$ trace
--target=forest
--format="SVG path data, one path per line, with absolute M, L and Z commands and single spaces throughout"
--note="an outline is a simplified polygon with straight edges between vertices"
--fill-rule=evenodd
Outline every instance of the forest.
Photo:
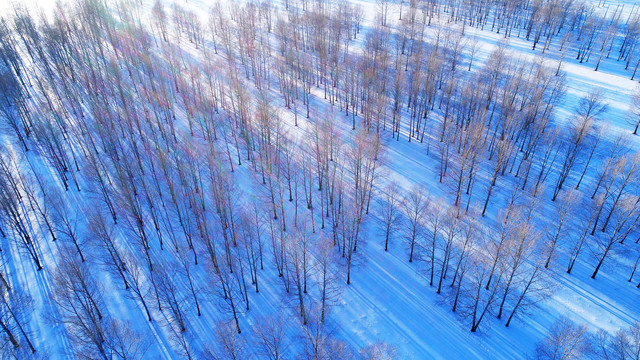
M 611 0 L 249 0 L 243 1 L 76 0 L 43 6 L 37 2 L 7 5 L 0 15 L 0 359 L 251 359 L 378 360 L 439 358 L 640 359 L 640 84 L 640 6 Z

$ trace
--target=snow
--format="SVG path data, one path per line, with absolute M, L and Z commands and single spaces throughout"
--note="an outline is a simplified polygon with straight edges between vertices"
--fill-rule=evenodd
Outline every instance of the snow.
M 401 359 L 466 359 L 470 358 L 501 359 L 524 358 L 533 352 L 536 342 L 542 339 L 556 318 L 563 315 L 578 323 L 587 323 L 591 330 L 602 329 L 612 333 L 633 324 L 640 316 L 638 289 L 623 278 L 629 273 L 627 263 L 609 266 L 594 280 L 590 279 L 591 265 L 585 252 L 571 275 L 564 273 L 564 263 L 550 269 L 554 283 L 552 296 L 508 328 L 492 316 L 484 321 L 478 334 L 469 332 L 469 321 L 450 311 L 450 306 L 428 285 L 422 262 L 408 263 L 400 235 L 393 240 L 390 251 L 385 252 L 379 235 L 372 221 L 364 231 L 353 272 L 351 286 L 342 285 L 340 305 L 333 308 L 329 320 L 337 337 L 357 349 L 380 340 L 396 346 Z M 593 63 L 579 64 L 569 50 L 562 67 L 567 76 L 568 90 L 560 107 L 556 121 L 561 124 L 569 120 L 578 100 L 596 86 L 604 89 L 609 109 L 603 119 L 611 128 L 610 139 L 620 132 L 629 132 L 628 113 L 631 92 L 636 85 L 613 59 L 605 59 L 598 72 L 593 70 Z M 15 259 L 16 249 L 3 253 L 5 270 L 19 283 L 28 285 L 37 309 L 30 323 L 31 330 L 37 334 L 36 347 L 46 348 L 53 358 L 69 358 L 69 344 L 60 325 L 51 325 L 50 317 L 56 317 L 52 299 L 52 273 L 60 247 L 55 243 L 42 241 L 40 250 L 48 267 L 43 271 L 35 271 L 30 261 Z M 436 149 L 432 143 L 432 154 L 427 154 L 426 143 L 408 142 L 404 132 L 398 141 L 387 140 L 386 147 L 388 177 L 406 191 L 416 184 L 425 185 L 434 196 L 444 199 L 449 195 L 445 185 L 438 183 Z M 117 280 L 103 274 L 99 280 L 105 291 L 110 312 L 130 322 L 153 342 L 146 357 L 170 359 L 179 357 L 169 339 L 167 329 L 158 322 L 146 322 L 144 312 L 138 302 L 126 297 Z M 261 315 L 275 313 L 282 304 L 293 301 L 287 298 L 270 259 L 260 274 L 260 294 L 250 293 L 252 309 L 241 317 L 241 328 L 250 329 Z M 189 325 L 198 336 L 200 345 L 214 343 L 216 335 L 212 330 L 218 320 L 228 315 L 216 310 L 218 298 L 202 296 L 203 316 L 198 318 L 193 311 L 189 311 Z M 474 59 L 473 71 L 481 67 L 503 35 L 467 27 L 467 36 L 476 38 L 482 43 Z M 538 62 L 540 51 L 531 51 L 529 42 L 512 37 L 507 48 L 516 55 Z M 234 176 L 242 190 L 254 187 L 249 162 L 237 168 Z M 187 1 L 180 4 L 196 11 L 205 20 L 209 5 L 207 1 Z M 364 30 L 372 22 L 375 9 L 371 1 L 353 1 L 362 5 L 368 15 Z M 350 134 L 350 120 L 339 112 L 336 117 L 341 133 Z M 300 115 L 301 127 L 293 136 L 307 137 L 312 126 Z M 555 62 L 559 54 L 553 45 L 543 61 Z M 54 1 L 33 1 L 33 6 L 51 9 Z M 496 221 L 498 208 L 494 204 L 487 221 Z M 205 283 L 210 275 L 200 269 L 196 276 Z M 626 145 L 637 149 L 640 141 L 633 137 Z M 293 123 L 291 112 L 282 111 L 286 122 Z M 293 341 L 298 341 L 293 325 L 289 331 Z M 153 2 L 147 1 L 142 12 L 147 14 Z M 398 16 L 394 7 L 389 15 L 390 19 Z M 295 314 L 295 303 L 291 304 L 290 314 Z M 12 2 L 4 2 L 0 7 L 13 6 Z M 80 194 L 72 201 L 83 202 Z M 154 311 L 154 318 L 160 318 L 160 312 Z M 505 189 L 509 189 L 507 182 L 501 179 Z M 610 8 L 618 2 L 607 1 Z M 9 136 L 2 134 L 1 141 Z

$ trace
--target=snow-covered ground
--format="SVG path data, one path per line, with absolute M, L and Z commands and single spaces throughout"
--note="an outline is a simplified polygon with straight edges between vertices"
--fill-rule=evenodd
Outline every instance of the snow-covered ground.
M 452 312 L 447 300 L 428 285 L 425 262 L 407 262 L 406 250 L 398 232 L 387 253 L 376 225 L 371 219 L 363 230 L 350 285 L 340 285 L 340 298 L 327 321 L 335 336 L 357 350 L 380 340 L 396 346 L 400 359 L 512 359 L 529 357 L 534 351 L 535 344 L 546 336 L 551 325 L 561 315 L 581 324 L 586 323 L 592 331 L 603 329 L 611 333 L 630 326 L 640 318 L 640 294 L 634 283 L 625 281 L 633 265 L 624 259 L 605 268 L 594 281 L 590 277 L 594 262 L 586 253 L 579 259 L 573 272 L 567 275 L 564 262 L 549 269 L 552 294 L 507 328 L 504 321 L 489 315 L 476 334 L 469 332 L 469 321 Z M 562 68 L 567 77 L 568 91 L 559 105 L 555 122 L 561 126 L 569 121 L 580 98 L 596 87 L 602 88 L 609 107 L 602 120 L 610 126 L 609 141 L 621 133 L 629 133 L 632 125 L 628 122 L 632 91 L 636 85 L 615 59 L 605 59 L 596 73 L 593 63 L 580 63 L 567 54 Z M 18 250 L 2 252 L 6 270 L 18 283 L 27 284 L 35 302 L 30 327 L 37 348 L 47 348 L 50 358 L 68 358 L 70 346 L 61 326 L 53 320 L 56 316 L 52 298 L 52 274 L 60 248 L 58 243 L 43 241 L 41 250 L 47 269 L 37 272 L 30 263 L 17 256 Z M 407 142 L 406 135 L 398 141 L 387 141 L 385 173 L 406 192 L 415 184 L 425 185 L 432 195 L 450 201 L 447 186 L 438 182 L 438 157 L 433 149 L 427 154 L 427 143 Z M 178 358 L 179 354 L 171 341 L 169 331 L 158 322 L 146 322 L 143 309 L 137 302 L 125 296 L 115 277 L 105 274 L 98 279 L 105 290 L 109 311 L 131 324 L 151 342 L 146 358 Z M 292 317 L 296 310 L 295 300 L 285 293 L 271 260 L 267 260 L 260 276 L 260 293 L 249 293 L 252 309 L 241 316 L 241 324 L 247 337 L 261 317 L 284 307 Z M 230 315 L 219 310 L 218 297 L 202 292 L 203 316 L 197 317 L 190 309 L 189 324 L 196 336 L 195 347 L 216 343 L 217 334 L 213 330 L 219 320 Z M 471 71 L 481 68 L 503 35 L 468 27 L 466 37 L 478 39 L 480 45 Z M 508 43 L 509 55 L 555 64 L 560 54 L 553 45 L 541 61 L 540 50 L 533 51 L 529 41 L 511 36 Z M 248 162 L 232 173 L 239 188 L 248 195 L 259 181 Z M 208 18 L 210 2 L 202 0 L 179 1 L 181 6 L 200 14 L 203 21 Z M 366 16 L 362 38 L 374 21 L 375 1 L 352 0 L 364 7 Z M 312 121 L 299 116 L 300 126 L 290 136 L 310 136 Z M 292 354 L 302 349 L 296 324 L 289 329 Z M 350 134 L 351 118 L 339 114 L 337 126 L 343 134 Z M 485 219 L 488 225 L 497 224 L 498 210 L 494 205 Z M 31 6 L 51 9 L 55 2 L 32 0 Z M 281 114 L 286 123 L 293 124 L 293 111 L 282 109 Z M 206 284 L 210 275 L 205 268 L 196 273 L 198 280 Z M 638 137 L 630 137 L 625 146 L 636 150 L 640 142 Z M 504 203 L 508 193 L 497 191 L 496 204 Z M 149 14 L 153 1 L 147 1 L 141 7 L 142 14 Z M 83 203 L 82 193 L 69 196 L 72 202 Z M 508 175 L 501 183 L 506 189 L 515 178 Z M 14 4 L 7 0 L 0 5 L 0 10 L 8 9 Z M 397 18 L 397 8 L 392 5 L 389 19 Z M 319 95 L 317 109 L 328 108 Z M 0 135 L 0 141 L 10 142 L 8 132 Z M 561 249 L 559 258 L 566 258 L 568 249 Z M 554 206 L 545 194 L 545 207 Z M 605 1 L 609 9 L 619 2 Z M 540 223 L 548 220 L 541 213 Z M 427 29 L 431 34 L 438 24 Z M 443 23 L 438 26 L 459 27 Z

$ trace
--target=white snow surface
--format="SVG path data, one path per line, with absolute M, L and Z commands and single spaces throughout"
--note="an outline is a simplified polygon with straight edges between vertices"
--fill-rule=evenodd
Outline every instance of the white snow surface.
M 333 308 L 329 320 L 336 336 L 356 348 L 382 340 L 396 346 L 401 359 L 514 359 L 527 357 L 534 351 L 535 343 L 543 338 L 557 317 L 563 315 L 578 323 L 587 323 L 591 330 L 603 329 L 612 333 L 629 326 L 640 318 L 640 291 L 625 279 L 631 266 L 625 263 L 607 267 L 594 281 L 589 277 L 593 265 L 581 258 L 570 276 L 565 273 L 563 264 L 549 270 L 553 272 L 554 287 L 552 296 L 507 328 L 502 320 L 489 317 L 477 333 L 469 333 L 469 322 L 453 313 L 429 285 L 423 262 L 408 263 L 405 250 L 398 238 L 385 253 L 379 233 L 372 221 L 364 231 L 351 286 L 343 285 L 340 304 Z M 592 63 L 581 64 L 568 55 L 562 68 L 567 74 L 569 88 L 556 119 L 560 123 L 566 120 L 580 97 L 596 86 L 603 87 L 610 107 L 605 117 L 612 130 L 612 135 L 629 130 L 627 119 L 631 92 L 636 85 L 613 59 L 605 59 L 599 71 L 595 72 Z M 30 327 L 36 334 L 35 347 L 47 348 L 52 358 L 67 358 L 69 345 L 61 334 L 62 328 L 51 321 L 51 273 L 47 270 L 36 272 L 31 263 L 7 256 L 6 252 L 3 266 L 7 267 L 7 272 L 21 277 L 16 280 L 29 286 L 29 290 L 36 303 Z M 388 175 L 407 191 L 413 184 L 423 184 L 435 195 L 447 196 L 445 186 L 438 183 L 436 167 L 438 156 L 426 154 L 426 144 L 408 142 L 404 139 L 387 142 Z M 147 358 L 178 358 L 168 339 L 166 330 L 156 322 L 149 323 L 144 320 L 144 310 L 120 291 L 106 291 L 110 312 L 134 324 L 137 329 L 155 340 L 147 353 Z M 283 288 L 271 264 L 267 262 L 261 278 L 260 294 L 250 293 L 253 309 L 241 317 L 241 324 L 248 330 L 260 315 L 272 313 L 283 303 Z M 226 315 L 215 310 L 216 300 L 203 300 L 203 317 L 190 313 L 189 322 L 203 343 L 214 342 L 212 327 L 216 320 Z M 468 33 L 480 41 L 481 47 L 474 60 L 474 69 L 480 66 L 503 35 L 468 27 Z M 541 52 L 531 50 L 529 42 L 512 36 L 509 40 L 509 49 L 514 55 L 537 59 Z M 13 0 L 1 2 L 0 9 L 4 13 L 15 3 L 49 11 L 55 1 L 26 0 L 18 2 Z M 203 0 L 178 1 L 185 8 L 194 10 L 206 19 L 210 2 Z M 42 242 L 45 263 L 51 266 L 58 250 L 56 243 Z M 250 186 L 251 170 L 243 165 L 237 169 L 235 175 L 241 186 Z M 375 9 L 374 0 L 351 0 L 364 6 L 367 16 L 365 27 L 372 22 Z M 105 289 L 119 289 L 120 284 L 106 274 L 100 280 Z M 553 62 L 558 53 L 552 49 L 543 60 Z M 342 131 L 350 131 L 350 118 L 343 118 Z M 635 2 L 605 1 L 609 7 L 622 2 L 631 7 Z M 142 13 L 149 13 L 152 1 L 146 0 Z M 628 145 L 637 148 L 640 142 L 635 136 Z M 494 208 L 487 218 L 494 219 L 497 215 Z M 389 17 L 398 16 L 393 6 Z M 291 113 L 286 113 L 287 121 L 293 122 Z M 206 280 L 206 271 L 196 275 Z M 234 6 L 234 0 L 227 0 L 230 6 Z

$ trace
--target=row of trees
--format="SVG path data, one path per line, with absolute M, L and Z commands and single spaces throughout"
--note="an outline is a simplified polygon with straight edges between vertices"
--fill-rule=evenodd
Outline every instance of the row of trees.
M 552 326 L 547 336 L 536 345 L 535 359 L 579 358 L 615 360 L 613 359 L 632 359 L 637 357 L 640 349 L 640 325 L 636 323 L 625 329 L 621 329 L 613 335 L 601 330 L 595 333 L 589 332 L 586 325 L 579 325 L 564 317 L 560 317 Z
M 568 0 L 475 1 L 437 1 L 421 2 L 413 0 L 389 1 L 382 0 L 378 2 L 378 23 L 387 27 L 389 7 L 394 7 L 398 9 L 400 20 L 406 19 L 406 14 L 419 7 L 428 17 L 428 24 L 445 21 L 490 31 L 500 34 L 505 38 L 516 37 L 528 40 L 534 50 L 538 49 L 543 53 L 549 50 L 554 42 L 560 44 L 560 62 L 566 55 L 573 56 L 581 63 L 591 63 L 597 72 L 604 59 L 614 59 L 631 74 L 631 80 L 635 79 L 640 62 L 640 51 L 636 40 L 640 26 L 640 16 L 635 5 L 621 4 L 592 3 Z

